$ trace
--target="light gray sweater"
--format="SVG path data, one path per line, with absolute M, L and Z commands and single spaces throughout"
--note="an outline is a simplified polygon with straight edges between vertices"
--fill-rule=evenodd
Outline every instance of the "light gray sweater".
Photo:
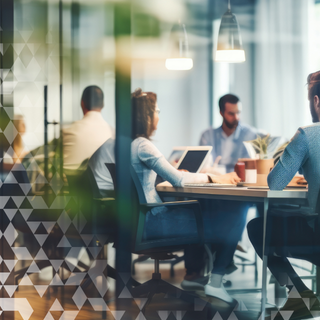
M 148 203 L 160 203 L 162 202 L 155 188 L 155 182 L 157 174 L 169 182 L 174 186 L 181 187 L 186 183 L 204 183 L 208 182 L 208 177 L 206 174 L 181 172 L 174 168 L 165 158 L 161 153 L 153 144 L 151 141 L 145 138 L 139 137 L 132 142 L 131 149 L 131 163 L 138 176 L 144 191 L 146 199 Z

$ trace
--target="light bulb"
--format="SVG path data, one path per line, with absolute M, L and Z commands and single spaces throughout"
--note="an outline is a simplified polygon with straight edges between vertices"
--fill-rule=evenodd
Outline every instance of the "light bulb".
M 190 58 L 167 58 L 166 61 L 165 65 L 168 70 L 188 70 L 192 69 L 193 65 L 193 60 Z
M 219 62 L 238 63 L 244 62 L 246 60 L 245 58 L 245 54 L 244 50 L 217 50 L 216 53 L 215 61 Z

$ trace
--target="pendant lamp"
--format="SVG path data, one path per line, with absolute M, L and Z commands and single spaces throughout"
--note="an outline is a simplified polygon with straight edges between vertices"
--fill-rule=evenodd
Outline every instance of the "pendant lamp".
M 179 24 L 174 25 L 172 29 L 170 38 L 173 43 L 172 50 L 170 58 L 166 59 L 165 65 L 168 70 L 188 70 L 192 69 L 193 65 L 193 59 L 189 58 L 188 41 L 186 29 L 184 23 L 183 25 L 179 20 Z
M 215 61 L 221 62 L 236 63 L 245 62 L 245 53 L 242 47 L 242 42 L 241 38 L 240 29 L 235 15 L 231 11 L 230 0 L 228 0 L 228 9 L 224 15 L 222 16 L 221 21 L 219 32 L 217 48 L 215 59 Z

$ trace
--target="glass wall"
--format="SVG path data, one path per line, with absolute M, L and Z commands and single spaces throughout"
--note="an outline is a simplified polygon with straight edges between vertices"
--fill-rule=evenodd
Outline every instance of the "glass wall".
M 131 288 L 152 278 L 154 260 L 165 258 L 161 265 L 162 279 L 179 288 L 185 277 L 184 246 L 178 246 L 174 257 L 136 251 L 131 248 L 136 243 L 130 236 L 141 230 L 137 226 L 133 187 L 130 176 L 131 116 L 130 93 L 139 87 L 144 92 L 154 92 L 157 96 L 157 107 L 161 110 L 157 132 L 149 138 L 164 158 L 168 158 L 174 147 L 198 146 L 203 132 L 211 126 L 216 129 L 223 122 L 217 103 L 222 95 L 233 92 L 242 102 L 241 122 L 289 142 L 299 127 L 311 124 L 306 83 L 307 75 L 320 68 L 320 2 L 311 0 L 231 0 L 231 7 L 239 22 L 246 58 L 242 64 L 218 63 L 214 61 L 221 19 L 227 8 L 227 0 L 142 0 L 126 1 L 92 0 L 8 0 L 0 2 L 0 76 L 1 80 L 0 135 L 1 178 L 0 183 L 0 319 L 259 319 L 261 313 L 262 265 L 251 244 L 245 228 L 223 281 L 225 287 L 237 303 L 232 306 L 205 295 L 203 288 L 179 302 L 175 300 L 180 293 L 156 295 L 154 302 L 148 301 L 148 295 L 135 296 Z M 115 194 L 111 174 L 106 180 L 113 185 L 103 193 L 87 169 L 89 159 L 110 138 L 115 138 L 115 146 L 107 162 L 117 162 L 115 173 L 118 190 Z M 86 112 L 83 95 L 85 87 L 97 85 L 104 93 L 100 119 L 93 120 L 85 134 L 80 134 L 85 126 Z M 186 32 L 179 38 L 188 43 L 188 58 L 192 58 L 193 67 L 189 70 L 168 70 L 165 62 L 177 53 L 175 29 L 184 23 Z M 294 267 L 312 289 L 316 290 L 316 267 L 309 263 L 293 260 Z M 268 272 L 267 301 L 279 307 L 284 300 L 285 292 Z M 170 198 L 164 191 L 162 200 L 196 199 L 214 215 L 219 208 L 235 199 L 209 204 L 192 192 Z M 77 151 L 69 156 L 80 155 L 76 171 L 66 167 L 66 147 L 72 147 L 78 142 Z M 209 258 L 204 255 L 205 265 L 199 273 L 208 278 Z M 259 212 L 251 201 L 247 222 Z M 100 134 L 99 123 L 109 129 Z M 225 237 L 233 236 L 227 228 Z M 180 41 L 180 54 L 183 49 Z

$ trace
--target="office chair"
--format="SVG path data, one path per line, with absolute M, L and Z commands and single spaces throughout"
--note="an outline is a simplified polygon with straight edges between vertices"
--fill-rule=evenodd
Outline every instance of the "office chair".
M 301 280 L 311 280 L 311 289 L 318 295 L 320 291 L 319 280 L 320 271 L 320 267 L 314 264 L 312 264 L 311 270 L 304 267 L 291 261 L 291 265 L 304 271 L 310 272 L 310 275 L 300 276 Z M 293 214 L 297 214 L 301 213 L 301 205 L 282 205 L 274 212 L 278 215 L 284 218 L 289 216 Z M 273 275 L 271 275 L 270 283 L 275 283 L 274 292 L 275 298 L 283 298 L 283 291 Z M 320 189 L 319 191 L 315 208 L 315 212 L 319 215 L 320 213 Z M 290 232 L 286 229 L 284 229 L 284 233 Z M 320 223 L 320 220 L 317 221 Z
M 91 169 L 89 167 L 84 171 L 67 171 L 66 175 L 69 187 L 70 195 L 77 197 L 79 203 L 74 203 L 74 207 L 70 209 L 75 211 L 75 213 L 81 211 L 87 221 L 87 222 L 81 232 L 82 236 L 88 234 L 91 239 L 92 234 L 103 234 L 108 236 L 107 241 L 109 243 L 114 241 L 115 237 L 115 232 L 113 216 L 114 210 L 113 208 L 114 204 L 114 200 L 110 199 L 106 199 L 102 201 L 97 185 L 93 183 L 94 179 Z M 108 265 L 107 268 L 108 276 L 116 280 L 116 273 L 115 269 Z M 87 280 L 84 285 L 85 288 L 89 283 Z M 102 257 L 103 259 L 103 250 L 101 250 Z
M 83 174 L 81 184 L 83 187 L 81 198 L 82 198 L 82 212 L 86 212 L 86 216 L 92 220 L 82 229 L 82 234 L 99 234 L 108 235 L 108 243 L 114 242 L 116 238 L 116 226 L 115 203 L 115 198 L 101 198 L 100 192 L 92 171 L 89 165 Z M 107 267 L 107 276 L 113 279 L 118 279 L 120 278 L 116 270 L 108 264 Z M 130 278 L 128 283 L 134 286 L 138 286 L 141 284 L 132 278 Z M 81 287 L 84 288 L 89 284 L 88 278 Z
M 134 225 L 133 245 L 132 252 L 138 254 L 145 254 L 154 260 L 154 271 L 152 279 L 131 290 L 133 297 L 139 297 L 144 295 L 148 295 L 148 300 L 143 309 L 144 310 L 154 295 L 159 293 L 172 294 L 191 303 L 194 301 L 194 297 L 182 290 L 168 283 L 161 279 L 161 274 L 159 268 L 159 261 L 173 258 L 172 252 L 183 250 L 189 245 L 203 243 L 203 224 L 200 205 L 196 200 L 148 204 L 145 197 L 140 181 L 132 166 L 131 169 L 131 175 L 134 186 L 134 205 L 133 209 Z M 160 207 L 174 209 L 180 209 L 180 213 L 184 209 L 191 210 L 195 217 L 197 232 L 196 236 L 180 237 L 176 237 L 172 236 L 168 237 L 164 236 L 158 239 L 145 240 L 145 234 L 146 218 L 151 209 Z M 178 210 L 174 213 L 179 214 Z
M 160 264 L 170 264 L 170 277 L 172 277 L 173 278 L 175 274 L 174 270 L 174 266 L 180 262 L 184 260 L 184 254 L 183 256 L 173 255 L 171 260 L 164 260 L 160 261 Z M 107 163 L 105 164 L 110 173 L 114 186 L 115 191 L 117 187 L 116 176 L 116 167 L 114 163 Z M 135 275 L 135 264 L 145 262 L 151 258 L 149 255 L 147 255 L 143 254 L 138 257 L 132 261 L 132 275 Z
M 312 268 L 310 272 L 310 275 L 302 276 L 300 276 L 301 279 L 306 280 L 311 280 L 312 286 L 312 291 L 316 292 L 317 296 L 320 292 L 320 267 L 313 264 L 312 263 Z M 320 214 L 320 189 L 319 191 L 316 204 L 315 211 L 319 216 Z M 292 265 L 306 271 L 310 271 L 307 269 L 306 269 L 299 265 L 297 265 L 294 263 L 292 263 Z M 320 220 L 317 222 L 320 223 Z

